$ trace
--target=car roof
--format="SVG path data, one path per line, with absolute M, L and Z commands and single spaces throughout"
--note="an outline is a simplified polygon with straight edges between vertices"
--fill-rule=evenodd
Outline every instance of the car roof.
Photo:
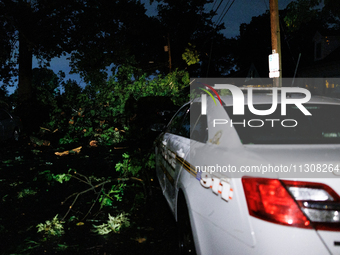
M 272 88 L 253 88 L 253 104 L 272 104 Z M 324 96 L 312 95 L 310 100 L 306 104 L 336 104 L 340 105 L 340 99 L 338 98 Z M 220 96 L 220 97 L 223 102 L 225 106 L 233 106 L 233 97 L 231 94 Z M 292 99 L 304 98 L 306 95 L 299 93 L 287 93 L 287 96 Z M 240 88 L 243 90 L 244 98 L 244 104 L 248 104 L 248 95 L 246 88 Z M 279 87 L 278 92 L 278 103 L 281 103 L 281 92 Z M 197 97 L 189 102 L 201 102 L 201 97 Z M 217 96 L 215 94 L 213 99 L 218 100 Z M 213 100 L 212 98 L 208 96 L 208 101 Z
M 253 104 L 272 104 L 272 99 L 273 93 L 272 95 L 271 91 L 267 91 L 263 93 L 253 93 Z M 340 104 L 340 99 L 336 98 L 332 98 L 323 96 L 315 96 L 313 95 L 307 104 Z M 226 106 L 232 106 L 233 104 L 233 99 L 232 95 L 226 95 L 220 97 Z M 288 95 L 292 99 L 305 98 L 305 95 L 298 93 L 293 93 Z M 248 97 L 247 93 L 244 93 L 244 104 L 248 104 Z M 281 97 L 279 92 L 278 95 L 278 103 L 281 103 Z

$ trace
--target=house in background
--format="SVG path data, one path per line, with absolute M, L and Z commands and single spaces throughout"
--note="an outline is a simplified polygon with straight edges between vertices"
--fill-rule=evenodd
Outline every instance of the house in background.
M 314 52 L 310 54 L 314 54 L 314 61 L 298 69 L 297 78 L 305 78 L 304 86 L 311 90 L 312 93 L 321 95 L 340 94 L 340 35 L 333 35 L 328 32 L 327 35 L 322 35 L 318 30 L 313 38 L 314 48 Z
M 318 61 L 324 59 L 337 49 L 340 45 L 340 36 L 324 36 L 322 35 L 317 31 L 313 39 L 314 45 L 314 61 Z
M 310 64 L 299 69 L 298 74 L 299 77 L 340 77 L 340 36 L 329 35 L 323 36 L 320 32 L 316 32 L 316 33 L 313 39 L 314 45 L 314 62 Z

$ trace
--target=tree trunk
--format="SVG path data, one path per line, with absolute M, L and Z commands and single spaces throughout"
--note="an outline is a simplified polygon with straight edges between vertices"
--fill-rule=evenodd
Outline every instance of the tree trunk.
M 29 104 L 32 98 L 32 59 L 33 57 L 32 50 L 28 43 L 26 38 L 20 32 L 19 37 L 19 75 L 18 92 L 18 96 L 19 104 Z
M 26 37 L 19 31 L 19 72 L 18 95 L 18 105 L 16 109 L 16 113 L 21 117 L 24 128 L 27 133 L 30 133 L 35 130 L 35 125 L 38 111 L 34 108 L 34 104 L 32 94 L 32 61 L 33 57 L 32 50 Z

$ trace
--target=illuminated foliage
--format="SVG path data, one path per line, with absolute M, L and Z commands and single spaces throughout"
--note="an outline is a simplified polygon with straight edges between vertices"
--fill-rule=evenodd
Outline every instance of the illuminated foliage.
M 335 28 L 339 29 L 340 25 L 339 21 L 340 13 L 340 1 L 328 0 L 323 1 L 319 0 L 296 0 L 292 2 L 286 7 L 288 12 L 284 19 L 287 27 L 290 31 L 295 31 L 301 28 L 302 25 L 308 23 L 313 20 L 317 20 L 325 26 L 325 28 Z
M 188 66 L 198 63 L 200 61 L 199 59 L 199 55 L 196 49 L 194 48 L 196 48 L 193 44 L 192 46 L 189 42 L 188 46 L 190 46 L 184 50 L 186 51 L 182 54 L 182 59 L 186 62 Z
M 115 232 L 115 233 L 119 232 L 122 227 L 129 227 L 130 225 L 129 219 L 127 213 L 122 213 L 115 217 L 114 217 L 109 214 L 108 215 L 109 219 L 108 219 L 107 223 L 103 223 L 102 225 L 92 225 L 96 228 L 95 229 L 93 232 L 97 233 L 100 235 L 105 235 L 111 232 Z
M 52 220 L 52 221 L 47 220 L 45 223 L 41 223 L 36 226 L 38 228 L 37 232 L 41 232 L 46 236 L 60 236 L 65 233 L 63 225 L 62 226 L 63 222 L 58 219 L 58 215 L 56 215 Z

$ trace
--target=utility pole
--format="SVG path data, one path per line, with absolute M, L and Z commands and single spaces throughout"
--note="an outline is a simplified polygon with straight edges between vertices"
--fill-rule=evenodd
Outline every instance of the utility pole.
M 270 13 L 271 31 L 271 35 L 272 53 L 278 53 L 279 55 L 279 77 L 277 77 L 273 78 L 273 86 L 276 87 L 281 87 L 282 85 L 282 68 L 281 47 L 280 32 L 279 19 L 278 0 L 269 0 L 270 4 Z

